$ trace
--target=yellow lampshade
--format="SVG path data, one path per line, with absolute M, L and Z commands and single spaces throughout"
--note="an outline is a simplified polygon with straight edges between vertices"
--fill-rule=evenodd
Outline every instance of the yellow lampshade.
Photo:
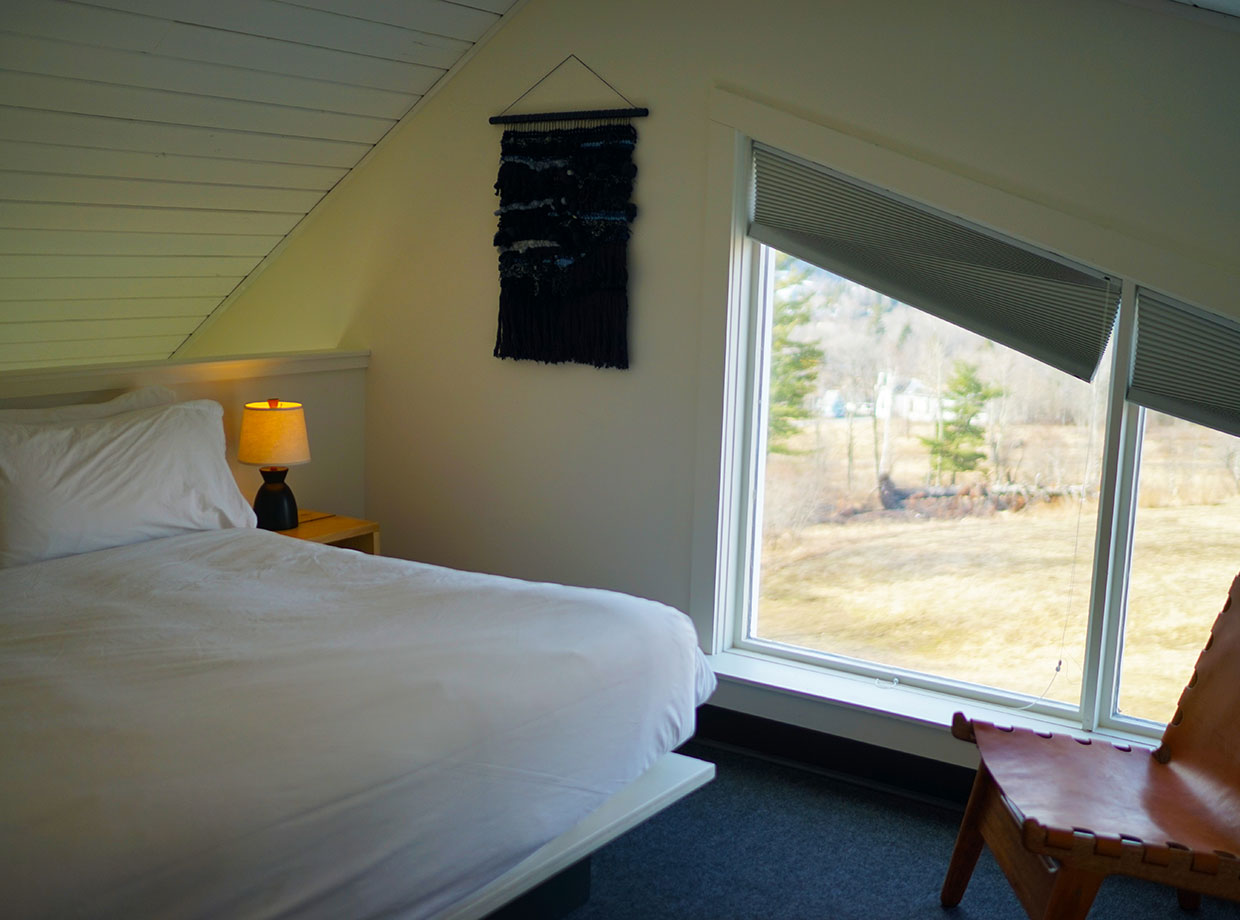
M 309 463 L 310 455 L 303 405 L 296 402 L 269 399 L 264 401 L 245 404 L 242 420 L 237 456 L 238 462 L 258 466 L 290 466 Z

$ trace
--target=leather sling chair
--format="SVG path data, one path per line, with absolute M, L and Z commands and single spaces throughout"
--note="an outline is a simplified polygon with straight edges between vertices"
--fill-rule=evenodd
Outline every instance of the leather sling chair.
M 1184 909 L 1196 909 L 1203 894 L 1240 901 L 1240 578 L 1238 574 L 1157 749 L 1015 728 L 1004 728 L 954 715 L 952 734 L 978 745 L 981 761 L 940 896 L 944 908 L 959 904 L 984 843 L 989 846 L 1028 915 L 1036 920 L 1074 920 L 1086 917 L 1102 880 L 1109 874 L 1123 874 L 1175 886 Z

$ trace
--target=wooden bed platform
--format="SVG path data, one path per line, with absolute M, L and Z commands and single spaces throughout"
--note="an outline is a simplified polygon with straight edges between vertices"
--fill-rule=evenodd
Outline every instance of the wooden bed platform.
M 616 793 L 576 826 L 545 845 L 495 880 L 440 916 L 437 920 L 479 920 L 524 894 L 710 781 L 715 775 L 714 764 L 674 753 L 664 755 L 643 775 Z

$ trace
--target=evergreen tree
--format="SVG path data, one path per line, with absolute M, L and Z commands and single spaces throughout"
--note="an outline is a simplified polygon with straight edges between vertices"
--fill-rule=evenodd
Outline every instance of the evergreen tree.
M 797 429 L 796 420 L 809 418 L 811 414 L 807 401 L 815 390 L 824 354 L 822 350 L 811 343 L 799 340 L 797 332 L 809 323 L 812 315 L 810 300 L 812 290 L 806 283 L 810 274 L 801 263 L 789 256 L 778 252 L 775 261 L 776 280 L 772 326 L 769 384 L 768 433 L 768 451 L 775 453 L 791 453 L 787 441 Z
M 933 470 L 940 484 L 944 473 L 951 473 L 951 482 L 955 482 L 957 473 L 976 470 L 986 454 L 979 448 L 985 441 L 985 432 L 977 420 L 989 401 L 1003 395 L 1003 389 L 982 382 L 978 376 L 978 366 L 964 361 L 956 361 L 941 402 L 947 410 L 935 438 L 920 438 L 929 450 Z

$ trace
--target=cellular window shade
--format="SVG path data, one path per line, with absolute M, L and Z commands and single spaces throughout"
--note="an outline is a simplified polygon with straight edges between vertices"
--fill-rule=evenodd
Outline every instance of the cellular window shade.
M 753 215 L 748 233 L 763 243 L 1004 344 L 1084 380 L 1091 380 L 1106 346 L 1118 307 L 1119 285 L 1104 276 L 1092 274 L 812 164 L 762 146 L 755 146 Z
M 1152 409 L 1240 436 L 1240 323 L 1195 308 L 1162 295 L 1138 287 L 1136 346 L 1128 399 Z

